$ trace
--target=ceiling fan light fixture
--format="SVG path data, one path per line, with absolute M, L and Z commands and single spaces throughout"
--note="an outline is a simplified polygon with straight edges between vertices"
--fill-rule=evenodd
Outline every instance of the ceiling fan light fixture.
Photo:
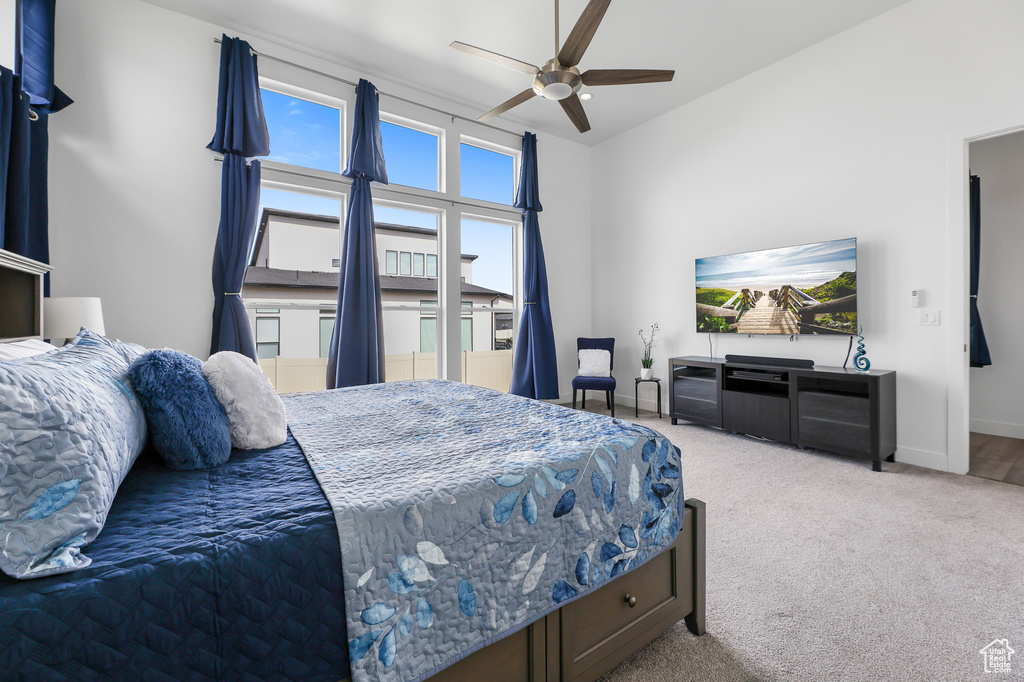
M 558 82 L 543 86 L 539 94 L 544 98 L 555 101 L 565 99 L 573 94 L 573 89 L 569 84 Z
M 546 99 L 555 101 L 562 100 L 576 93 L 582 85 L 582 80 L 577 70 L 573 68 L 563 68 L 553 60 L 546 64 L 541 73 L 537 74 L 534 80 L 533 89 L 536 94 Z

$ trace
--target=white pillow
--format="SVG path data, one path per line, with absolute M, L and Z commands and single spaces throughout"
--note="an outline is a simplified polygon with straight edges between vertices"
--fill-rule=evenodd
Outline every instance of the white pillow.
M 578 351 L 579 359 L 579 365 L 578 376 L 603 377 L 610 377 L 611 356 L 609 351 L 601 349 L 582 349 Z
M 287 436 L 284 404 L 274 390 L 269 380 L 253 360 L 238 353 L 225 351 L 214 354 L 202 366 L 203 373 L 226 412 L 230 428 L 232 447 L 239 449 L 265 449 L 284 443 Z
M 46 353 L 56 349 L 57 347 L 38 339 L 27 339 L 27 340 L 5 343 L 0 343 L 0 361 L 30 357 Z

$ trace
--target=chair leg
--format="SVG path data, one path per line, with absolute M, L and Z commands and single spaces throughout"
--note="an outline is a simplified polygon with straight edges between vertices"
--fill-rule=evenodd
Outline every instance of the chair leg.
M 573 400 L 572 405 L 573 409 L 577 409 L 577 389 L 573 387 Z
M 611 410 L 612 408 L 611 393 L 610 391 L 606 391 L 606 404 L 608 409 Z
M 613 392 L 609 390 L 607 393 L 610 412 L 611 412 L 611 417 L 615 418 L 615 406 Z
M 586 389 L 581 389 L 582 395 L 581 405 L 581 409 L 585 410 L 586 408 Z

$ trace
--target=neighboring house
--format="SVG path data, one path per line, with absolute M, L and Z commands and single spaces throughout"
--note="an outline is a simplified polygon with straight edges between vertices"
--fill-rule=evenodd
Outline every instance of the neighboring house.
M 340 218 L 267 208 L 263 211 L 242 292 L 256 336 L 259 357 L 313 358 L 326 356 L 334 323 L 340 265 Z M 437 230 L 379 223 L 375 225 L 385 327 L 385 354 L 390 355 L 436 351 L 437 321 Z M 472 268 L 477 256 L 463 253 L 461 261 L 462 297 L 462 351 L 511 350 L 513 303 L 512 295 L 472 284 Z

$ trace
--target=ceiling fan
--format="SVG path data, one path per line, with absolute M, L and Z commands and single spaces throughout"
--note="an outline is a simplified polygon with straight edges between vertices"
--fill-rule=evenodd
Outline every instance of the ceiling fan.
M 555 45 L 556 55 L 541 68 L 497 53 L 457 41 L 451 42 L 450 47 L 524 73 L 534 76 L 533 87 L 518 94 L 481 116 L 478 120 L 485 121 L 501 114 L 538 95 L 550 100 L 557 100 L 580 133 L 588 131 L 591 127 L 577 92 L 582 85 L 595 86 L 661 82 L 671 81 L 675 70 L 651 70 L 619 69 L 589 70 L 581 74 L 577 66 L 596 32 L 612 0 L 591 0 L 585 9 L 560 50 L 558 44 L 559 35 L 558 24 L 558 0 L 555 0 Z

